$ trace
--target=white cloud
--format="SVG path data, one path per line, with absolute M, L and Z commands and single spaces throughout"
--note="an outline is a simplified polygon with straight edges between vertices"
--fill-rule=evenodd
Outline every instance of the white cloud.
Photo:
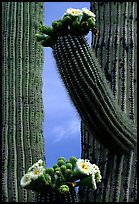
M 54 127 L 52 131 L 51 130 L 51 135 L 53 135 L 54 136 L 53 141 L 53 143 L 61 142 L 61 140 L 63 140 L 71 138 L 73 139 L 75 137 L 79 136 L 80 132 L 80 121 L 76 119 L 73 119 L 69 121 L 62 126 L 63 125 L 61 125 Z

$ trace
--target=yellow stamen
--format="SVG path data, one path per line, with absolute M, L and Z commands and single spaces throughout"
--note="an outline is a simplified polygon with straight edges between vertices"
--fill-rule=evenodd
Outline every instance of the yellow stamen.
M 81 167 L 86 170 L 88 170 L 88 167 L 85 163 L 81 163 Z

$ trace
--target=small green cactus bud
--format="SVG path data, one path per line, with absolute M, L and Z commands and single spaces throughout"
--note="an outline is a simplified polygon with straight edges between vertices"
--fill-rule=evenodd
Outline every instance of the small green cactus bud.
M 57 163 L 56 165 L 55 163 L 53 166 L 54 169 L 58 167 Z
M 60 167 L 56 167 L 54 171 L 57 172 L 58 171 L 59 172 L 60 171 Z
M 53 20 L 52 26 L 54 29 L 58 29 L 57 28 L 58 21 L 56 19 L 54 22 Z
M 55 175 L 54 174 L 54 168 L 48 168 L 47 170 L 46 168 L 46 173 L 47 173 L 51 176 Z
M 58 166 L 62 166 L 65 162 L 62 160 L 58 160 L 58 163 L 57 161 Z
M 96 27 L 95 26 L 95 22 L 93 17 L 92 17 L 87 20 L 87 21 L 89 29 Z
M 39 31 L 42 33 L 47 34 L 47 27 L 48 26 L 44 25 L 39 27 Z
M 46 39 L 46 36 L 44 36 L 40 34 L 35 34 L 35 35 L 37 42 L 41 42 L 41 41 Z
M 66 169 L 65 174 L 66 179 L 67 179 L 71 176 L 72 172 L 70 169 Z
M 71 163 L 67 163 L 66 165 L 67 169 L 72 169 L 72 164 Z
M 47 47 L 52 47 L 54 45 L 54 41 L 53 38 L 49 37 L 51 36 L 46 36 L 44 41 L 43 39 L 41 42 L 40 42 L 42 46 Z
M 53 28 L 49 26 L 43 26 L 39 28 L 40 32 L 47 35 L 54 36 Z
M 70 162 L 73 166 L 74 168 L 76 166 L 77 158 L 73 156 L 71 157 L 70 158 Z
M 63 157 L 59 157 L 58 160 L 63 160 L 65 163 L 65 158 Z
M 73 33 L 78 34 L 79 34 L 80 28 L 80 22 L 77 18 L 75 21 L 73 21 L 72 25 Z
M 63 164 L 60 168 L 62 173 L 64 173 L 66 171 L 67 167 L 64 165 Z
M 88 22 L 87 21 L 83 21 L 81 24 L 81 28 L 85 30 L 88 28 Z
M 65 194 L 69 192 L 69 187 L 67 185 L 63 185 L 58 188 L 58 189 L 61 194 Z
M 58 21 L 57 24 L 57 31 L 60 35 L 61 34 L 64 32 L 64 29 L 62 21 Z
M 70 163 L 70 160 L 67 160 L 66 163 Z
M 63 18 L 63 23 L 68 24 L 71 22 L 71 17 L 69 15 L 65 15 Z

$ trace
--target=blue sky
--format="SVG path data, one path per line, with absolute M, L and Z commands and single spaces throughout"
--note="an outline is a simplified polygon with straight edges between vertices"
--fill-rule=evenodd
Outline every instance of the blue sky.
M 43 93 L 44 115 L 44 127 L 43 125 L 44 137 L 45 149 L 46 163 L 47 167 L 52 167 L 54 163 L 56 163 L 58 157 L 63 156 L 68 160 L 71 156 L 75 156 L 80 159 L 81 155 L 80 132 L 80 118 L 67 93 L 63 83 L 58 72 L 54 57 L 53 57 L 51 48 L 44 48 L 44 60 L 43 77 L 42 75 L 43 81 Z M 90 2 L 45 2 L 44 5 L 45 12 L 44 15 L 45 20 L 45 24 L 51 26 L 52 22 L 61 18 L 68 8 L 77 8 L 81 9 L 84 7 L 90 9 Z

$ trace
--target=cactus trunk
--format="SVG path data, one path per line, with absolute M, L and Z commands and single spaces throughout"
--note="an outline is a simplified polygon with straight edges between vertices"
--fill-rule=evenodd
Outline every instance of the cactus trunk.
M 137 124 L 137 2 L 91 2 L 91 11 L 96 14 L 97 22 L 97 29 L 99 33 L 98 37 L 93 37 L 92 46 L 93 52 L 95 52 L 112 90 L 114 95 L 115 101 L 134 123 Z M 137 153 L 136 149 L 125 155 L 121 155 L 113 154 L 100 143 L 94 139 L 94 135 L 90 135 L 89 130 L 82 120 L 81 125 L 82 158 L 88 158 L 92 163 L 96 163 L 100 168 L 103 178 L 96 191 L 90 190 L 86 188 L 80 188 L 79 193 L 80 197 L 80 201 L 99 202 L 135 202 L 137 199 Z
M 27 191 L 20 186 L 21 177 L 25 174 L 29 167 L 40 158 L 44 158 L 44 153 L 42 129 L 43 117 L 42 88 L 42 79 L 43 57 L 43 48 L 35 42 L 35 34 L 37 27 L 43 20 L 43 3 L 15 2 L 2 2 L 2 24 L 3 46 L 2 54 L 3 60 L 3 66 L 2 70 L 3 74 L 3 82 L 2 96 L 3 108 L 2 114 L 3 118 L 2 145 L 2 188 L 3 202 L 31 202 L 36 200 L 36 194 L 30 191 Z

